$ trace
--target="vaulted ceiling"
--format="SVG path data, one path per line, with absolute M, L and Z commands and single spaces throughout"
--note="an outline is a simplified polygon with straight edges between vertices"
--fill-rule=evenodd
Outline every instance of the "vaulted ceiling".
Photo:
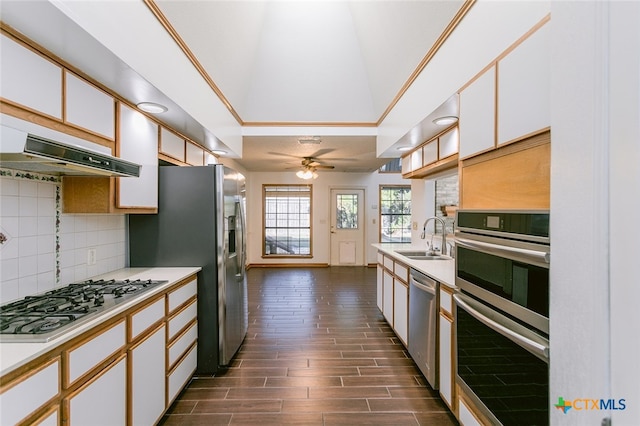
M 331 1 L 259 1 L 145 0 L 149 14 L 153 14 L 189 58 L 192 64 L 247 132 L 243 138 L 242 158 L 236 160 L 249 170 L 287 170 L 297 158 L 319 154 L 340 171 L 372 171 L 388 160 L 376 158 L 375 126 L 383 119 L 425 64 L 425 59 L 465 5 L 464 0 L 416 1 L 393 0 Z M 127 65 L 96 67 L 94 63 L 110 56 L 107 48 L 99 59 L 96 51 L 101 42 L 76 29 L 70 19 L 53 19 L 49 2 L 2 0 L 2 20 L 81 69 L 93 70 L 90 74 L 135 103 L 144 91 L 136 88 L 135 70 L 123 72 Z M 167 115 L 170 124 L 187 134 L 194 134 L 193 127 L 199 126 L 189 118 Z M 299 145 L 298 138 L 307 136 L 320 136 L 321 144 Z M 302 133 L 278 132 L 294 126 Z M 324 134 L 315 134 L 322 128 L 332 130 Z M 118 23 L 113 21 L 113 31 L 118 31 Z M 177 72 L 175 79 L 185 78 Z M 215 133 L 217 129 L 203 129 Z

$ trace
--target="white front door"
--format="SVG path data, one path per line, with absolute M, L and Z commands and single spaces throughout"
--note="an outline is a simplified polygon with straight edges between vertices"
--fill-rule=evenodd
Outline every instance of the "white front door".
M 331 207 L 330 264 L 336 266 L 360 266 L 364 265 L 364 189 L 331 189 Z

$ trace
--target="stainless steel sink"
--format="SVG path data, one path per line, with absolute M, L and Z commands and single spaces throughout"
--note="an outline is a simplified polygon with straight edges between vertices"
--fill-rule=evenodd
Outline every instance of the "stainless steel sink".
M 430 252 L 426 250 L 399 250 L 395 252 L 410 259 L 417 260 L 445 260 L 450 258 L 439 254 L 430 254 Z

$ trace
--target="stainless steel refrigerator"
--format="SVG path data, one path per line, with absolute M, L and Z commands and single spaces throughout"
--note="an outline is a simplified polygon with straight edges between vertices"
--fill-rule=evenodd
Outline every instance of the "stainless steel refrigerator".
M 201 266 L 202 270 L 198 275 L 198 374 L 213 374 L 222 366 L 228 365 L 240 346 L 247 332 L 248 312 L 245 266 L 246 261 L 245 204 L 245 182 L 242 174 L 222 165 L 212 165 L 200 167 L 159 166 L 159 205 L 157 214 L 129 215 L 129 254 L 131 267 L 152 266 Z

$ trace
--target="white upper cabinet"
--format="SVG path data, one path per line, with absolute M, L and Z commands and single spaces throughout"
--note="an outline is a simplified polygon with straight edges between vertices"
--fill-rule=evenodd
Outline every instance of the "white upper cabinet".
M 70 73 L 65 71 L 65 118 L 68 123 L 89 131 L 112 140 L 115 140 L 115 115 L 114 98 L 83 80 Z
M 443 159 L 458 153 L 459 145 L 459 130 L 457 127 L 440 136 L 438 141 L 439 145 L 439 158 Z
M 499 62 L 498 69 L 498 144 L 509 142 L 526 136 L 550 126 L 550 25 L 547 24 L 534 33 Z
M 62 119 L 62 68 L 27 48 L 7 37 L 2 35 L 0 41 L 0 63 L 2 63 L 2 71 L 0 75 L 0 97 L 57 119 Z
M 158 208 L 158 126 L 143 114 L 125 105 L 120 102 L 119 151 L 119 158 L 142 165 L 140 177 L 136 178 L 132 177 L 119 178 L 118 208 Z
M 187 142 L 186 147 L 186 163 L 196 166 L 200 166 L 204 165 L 204 150 L 198 146 L 194 144 Z
M 174 133 L 163 127 L 161 127 L 160 141 L 160 145 L 159 151 L 163 154 L 165 154 L 182 162 L 185 162 L 185 140 Z
M 460 93 L 459 140 L 460 158 L 468 157 L 481 152 L 493 149 L 495 145 L 495 75 L 495 67 L 492 67 L 474 81 Z

